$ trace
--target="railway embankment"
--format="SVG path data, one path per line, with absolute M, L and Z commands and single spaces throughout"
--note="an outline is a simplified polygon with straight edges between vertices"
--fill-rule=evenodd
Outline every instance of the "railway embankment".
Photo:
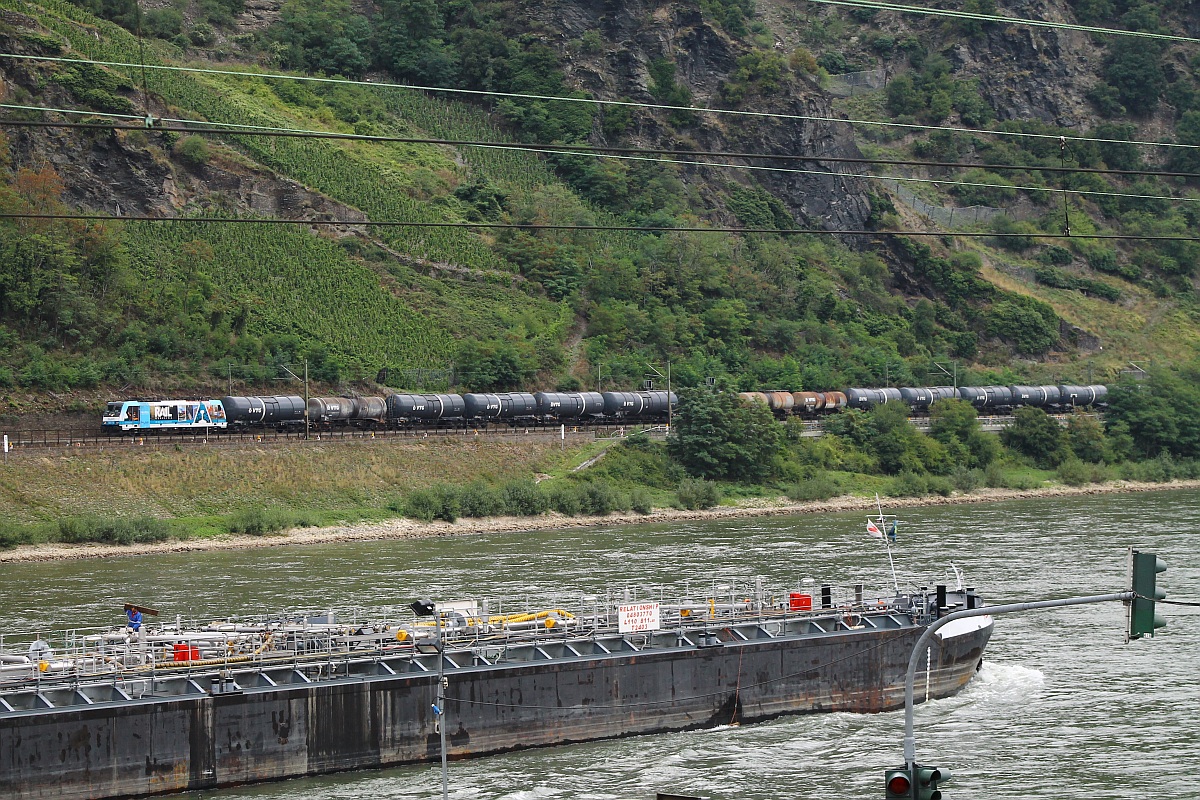
M 488 534 L 518 534 L 535 530 L 639 524 L 663 524 L 691 520 L 709 520 L 874 510 L 875 497 L 845 495 L 827 500 L 797 503 L 784 498 L 759 498 L 702 510 L 657 508 L 646 514 L 628 513 L 581 517 L 551 513 L 530 517 L 501 517 L 460 519 L 455 522 L 424 522 L 403 518 L 366 521 L 351 524 L 292 529 L 265 536 L 223 535 L 129 545 L 50 543 L 20 546 L 0 553 L 0 563 L 101 558 L 162 553 L 326 544 L 347 541 L 374 541 Z M 1005 489 L 983 488 L 970 493 L 906 498 L 886 498 L 887 509 L 974 504 L 1022 499 L 1189 489 L 1200 489 L 1200 480 L 1179 480 L 1160 483 L 1114 481 L 1077 487 L 1051 486 L 1028 489 Z

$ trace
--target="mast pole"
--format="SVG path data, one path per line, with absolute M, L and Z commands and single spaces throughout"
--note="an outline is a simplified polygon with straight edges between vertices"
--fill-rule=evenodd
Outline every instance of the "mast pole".
M 885 532 L 884 537 L 885 547 L 887 550 L 895 591 L 898 597 L 900 593 L 898 582 L 898 580 L 890 547 L 890 543 Z
M 897 596 L 900 594 L 897 575 L 890 545 L 890 540 L 886 528 L 880 499 L 878 493 L 876 493 L 877 506 L 880 530 L 883 535 L 883 539 L 888 556 L 895 591 Z

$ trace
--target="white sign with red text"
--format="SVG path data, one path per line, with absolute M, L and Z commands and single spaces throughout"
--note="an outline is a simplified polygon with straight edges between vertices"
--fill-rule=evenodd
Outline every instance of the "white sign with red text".
M 661 629 L 659 602 L 647 602 L 618 606 L 619 633 L 627 633 Z

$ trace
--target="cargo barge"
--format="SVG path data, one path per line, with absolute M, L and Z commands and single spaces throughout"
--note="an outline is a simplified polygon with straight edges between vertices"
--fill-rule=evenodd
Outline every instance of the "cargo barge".
M 130 797 L 208 789 L 338 771 L 437 761 L 444 745 L 451 759 L 605 738 L 756 722 L 788 714 L 835 711 L 879 712 L 903 706 L 903 681 L 911 649 L 927 625 L 950 610 L 979 605 L 977 593 L 960 585 L 868 599 L 861 588 L 770 592 L 757 583 L 742 587 L 719 586 L 674 602 L 632 596 L 582 599 L 574 612 L 558 606 L 512 614 L 489 602 L 414 603 L 412 609 L 370 615 L 300 614 L 199 623 L 146 621 L 139 629 L 77 630 L 50 637 L 0 638 L 0 796 L 14 800 Z M 918 699 L 950 696 L 965 686 L 977 670 L 992 631 L 991 617 L 950 624 L 924 658 L 917 682 Z

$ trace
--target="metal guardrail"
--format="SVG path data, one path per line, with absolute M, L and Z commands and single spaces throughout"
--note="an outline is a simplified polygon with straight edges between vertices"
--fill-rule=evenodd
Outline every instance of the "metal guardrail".
M 97 627 L 0 635 L 0 712 L 7 691 L 77 685 L 82 681 L 112 681 L 145 680 L 169 674 L 209 672 L 216 668 L 256 669 L 293 662 L 311 664 L 366 657 L 402 642 L 422 644 L 432 641 L 432 623 L 416 620 L 405 607 L 390 606 L 377 609 L 299 611 L 199 620 L 176 617 L 163 624 L 146 620 L 138 633 L 122 627 Z M 610 589 L 601 595 L 578 594 L 568 597 L 527 598 L 520 604 L 483 599 L 445 603 L 441 633 L 450 647 L 511 647 L 577 637 L 618 636 L 621 605 L 655 602 L 663 607 L 663 628 L 630 635 L 650 647 L 651 634 L 698 626 L 704 629 L 775 620 L 782 614 L 806 613 L 816 617 L 880 610 L 893 595 L 886 589 L 842 586 L 765 587 L 761 580 L 732 579 L 693 586 Z M 790 608 L 789 595 L 798 592 L 807 595 L 811 606 L 801 609 Z M 557 625 L 542 625 L 543 615 L 556 614 Z M 830 605 L 822 606 L 822 593 L 828 589 Z M 458 612 L 462 625 L 452 622 Z M 177 646 L 186 653 L 181 661 Z M 474 611 L 459 610 L 469 604 Z M 410 635 L 397 637 L 402 629 Z
M 1010 415 L 988 415 L 977 417 L 982 430 L 986 432 L 998 432 L 1012 424 L 1015 418 Z M 826 433 L 824 429 L 825 420 L 806 420 L 801 423 L 802 427 L 801 437 L 814 438 L 822 436 Z M 929 433 L 932 423 L 930 417 L 910 417 L 909 421 L 917 430 L 923 433 Z M 1051 418 L 1056 420 L 1061 426 L 1066 427 L 1071 419 L 1076 414 L 1050 414 Z M 1090 413 L 1082 415 L 1103 422 L 1103 413 Z
M 488 438 L 506 440 L 517 438 L 602 438 L 627 435 L 641 430 L 646 426 L 609 424 L 595 425 L 566 425 L 565 430 L 558 424 L 545 425 L 470 427 L 441 427 L 369 430 L 349 427 L 310 431 L 307 437 L 302 430 L 289 429 L 219 430 L 196 429 L 125 434 L 109 434 L 97 429 L 19 430 L 0 432 L 8 436 L 10 451 L 108 447 L 128 449 L 135 447 L 194 446 L 335 442 L 344 441 L 452 439 Z M 654 428 L 649 428 L 649 436 L 659 435 Z

